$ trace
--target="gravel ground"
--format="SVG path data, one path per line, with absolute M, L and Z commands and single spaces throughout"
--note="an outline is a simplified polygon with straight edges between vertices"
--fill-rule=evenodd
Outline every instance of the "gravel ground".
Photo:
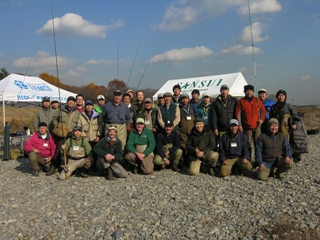
M 57 181 L 57 175 L 48 177 L 43 172 L 36 178 L 29 174 L 30 169 L 27 158 L 14 161 L 2 161 L 0 171 L 0 239 L 320 239 L 320 233 L 320 165 L 319 150 L 320 135 L 308 136 L 310 154 L 304 154 L 300 163 L 287 173 L 284 181 L 272 178 L 265 182 L 259 181 L 249 177 L 231 176 L 224 178 L 213 177 L 207 174 L 201 174 L 195 178 L 184 173 L 178 173 L 168 170 L 156 172 L 150 176 L 136 175 L 130 174 L 127 179 L 119 179 L 109 182 L 103 177 L 91 177 L 86 179 L 73 177 L 66 181 Z

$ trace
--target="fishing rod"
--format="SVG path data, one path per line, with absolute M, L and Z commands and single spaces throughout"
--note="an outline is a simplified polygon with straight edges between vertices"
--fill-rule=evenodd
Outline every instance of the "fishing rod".
M 137 55 L 140 45 L 142 37 L 141 35 L 139 42 L 136 52 L 132 66 L 129 76 L 128 80 L 126 85 L 128 86 L 132 72 L 135 62 Z
M 140 80 L 138 84 L 137 89 L 139 89 L 141 83 L 146 71 L 150 61 L 148 61 L 145 68 Z
M 252 29 L 251 13 L 250 10 L 250 0 L 248 0 L 248 10 L 249 14 L 250 30 L 251 34 L 252 50 L 253 57 L 254 73 L 254 77 L 256 89 L 258 89 L 256 69 L 255 57 L 254 46 L 253 36 Z

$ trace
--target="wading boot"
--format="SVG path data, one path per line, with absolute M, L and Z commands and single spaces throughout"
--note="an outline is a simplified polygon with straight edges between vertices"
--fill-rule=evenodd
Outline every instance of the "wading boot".
M 110 181 L 114 180 L 112 171 L 110 167 L 106 169 L 106 174 L 107 172 L 106 179 Z

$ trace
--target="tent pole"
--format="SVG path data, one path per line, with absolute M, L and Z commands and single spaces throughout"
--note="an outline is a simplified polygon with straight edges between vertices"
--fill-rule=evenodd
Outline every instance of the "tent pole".
M 6 123 L 5 114 L 5 98 L 4 100 L 5 96 L 4 98 L 5 94 L 3 90 L 2 92 L 2 97 L 3 111 L 3 125 L 5 128 L 5 121 Z

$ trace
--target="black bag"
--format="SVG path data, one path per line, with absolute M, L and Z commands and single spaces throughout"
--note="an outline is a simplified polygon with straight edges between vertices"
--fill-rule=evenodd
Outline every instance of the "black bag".
M 291 129 L 290 135 L 290 143 L 292 150 L 292 154 L 297 154 L 308 153 L 307 138 L 307 134 L 304 125 L 303 121 L 303 117 L 304 113 L 300 113 L 299 111 L 298 115 L 299 117 L 298 118 L 294 118 L 295 126 L 296 124 L 296 129 Z

